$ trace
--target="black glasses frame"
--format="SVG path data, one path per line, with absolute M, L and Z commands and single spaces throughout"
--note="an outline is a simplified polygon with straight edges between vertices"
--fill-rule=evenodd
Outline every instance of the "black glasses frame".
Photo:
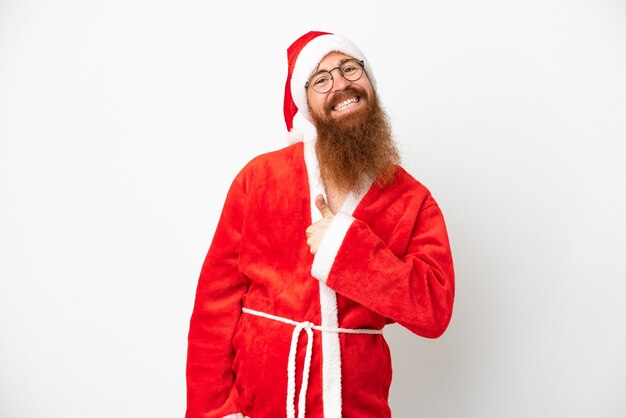
M 316 91 L 314 87 L 311 87 L 314 91 L 320 94 L 324 94 L 329 92 L 333 88 L 334 84 L 334 78 L 331 72 L 338 68 L 342 77 L 346 80 L 352 82 L 358 81 L 362 76 L 365 72 L 364 65 L 364 60 L 351 59 L 344 62 L 340 65 L 329 70 L 324 71 L 330 75 L 331 81 L 329 88 L 323 92 Z M 341 69 L 346 63 L 351 61 L 356 61 L 361 67 L 363 71 L 361 73 L 357 79 L 351 80 L 345 77 Z M 310 81 L 305 82 L 305 89 L 308 89 L 310 86 Z

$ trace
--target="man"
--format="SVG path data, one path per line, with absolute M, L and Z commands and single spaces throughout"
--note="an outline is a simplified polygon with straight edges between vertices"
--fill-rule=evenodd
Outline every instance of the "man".
M 317 139 L 298 143 L 258 157 L 249 162 L 232 182 L 214 238 L 201 271 L 190 328 L 187 373 L 188 395 L 187 418 L 227 418 L 326 417 L 376 418 L 392 416 L 387 401 L 392 376 L 390 353 L 381 331 L 386 324 L 397 322 L 421 337 L 440 337 L 450 321 L 454 295 L 453 265 L 444 221 L 440 209 L 428 191 L 397 164 L 399 159 L 386 118 L 378 102 L 372 68 L 358 47 L 343 37 L 321 32 L 308 32 L 288 48 L 288 76 L 285 92 L 285 121 L 293 135 L 293 116 L 299 111 L 316 126 Z

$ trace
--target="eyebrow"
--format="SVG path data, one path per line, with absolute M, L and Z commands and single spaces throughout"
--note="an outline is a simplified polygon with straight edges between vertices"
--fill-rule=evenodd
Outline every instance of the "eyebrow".
M 337 68 L 335 67 L 340 66 L 344 63 L 350 60 L 355 59 L 353 58 L 344 58 L 340 60 L 337 66 L 331 68 Z M 318 65 L 318 71 L 317 71 L 313 74 L 312 74 L 310 78 L 312 78 L 316 76 L 320 73 L 323 72 L 328 72 L 328 70 L 319 69 L 319 63 Z

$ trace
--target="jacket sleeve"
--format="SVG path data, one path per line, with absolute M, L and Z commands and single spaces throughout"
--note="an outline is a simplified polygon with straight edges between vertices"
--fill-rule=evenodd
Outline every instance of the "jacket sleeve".
M 338 293 L 403 326 L 418 335 L 431 338 L 439 337 L 446 329 L 451 318 L 454 295 L 454 275 L 452 258 L 444 219 L 438 206 L 431 197 L 429 204 L 417 214 L 405 254 L 397 255 L 362 221 L 342 212 L 337 213 L 328 228 L 315 256 L 311 273 Z
M 228 416 L 239 416 L 238 396 L 234 386 L 232 363 L 234 357 L 232 338 L 241 313 L 243 295 L 246 291 L 246 284 L 238 269 L 239 249 L 247 199 L 244 185 L 243 174 L 239 173 L 231 186 L 211 245 L 202 267 L 197 287 L 194 307 L 190 322 L 186 376 L 187 386 L 187 403 L 186 418 L 220 418 Z

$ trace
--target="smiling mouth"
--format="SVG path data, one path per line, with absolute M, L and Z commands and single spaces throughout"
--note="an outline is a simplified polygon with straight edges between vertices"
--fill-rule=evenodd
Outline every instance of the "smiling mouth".
M 332 107 L 333 110 L 338 112 L 343 111 L 352 107 L 358 103 L 361 97 L 357 96 L 356 96 L 341 102 Z

